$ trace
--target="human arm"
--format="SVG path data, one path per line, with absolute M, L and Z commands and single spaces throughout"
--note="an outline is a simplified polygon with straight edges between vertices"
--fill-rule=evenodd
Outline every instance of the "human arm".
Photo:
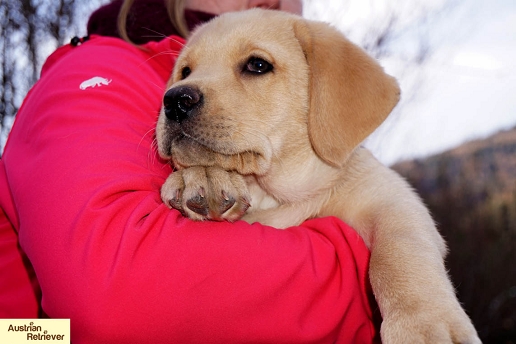
M 179 45 L 166 40 L 143 51 L 117 39 L 96 37 L 56 57 L 57 61 L 45 68 L 43 76 L 27 97 L 19 113 L 3 158 L 9 185 L 17 211 L 20 243 L 33 265 L 43 292 L 42 308 L 52 318 L 71 318 L 73 343 L 218 342 L 352 342 L 357 339 L 368 342 L 374 334 L 366 289 L 368 251 L 353 230 L 334 218 L 311 220 L 302 226 L 281 231 L 256 224 L 237 223 L 193 222 L 162 204 L 159 193 L 160 186 L 171 171 L 169 166 L 159 160 L 153 142 L 153 131 L 166 81 Z M 108 81 L 82 88 L 80 84 L 99 76 Z

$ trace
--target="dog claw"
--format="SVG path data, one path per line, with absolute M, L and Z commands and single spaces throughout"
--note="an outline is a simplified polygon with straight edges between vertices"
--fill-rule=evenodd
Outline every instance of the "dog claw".
M 172 208 L 178 210 L 182 210 L 181 199 L 181 194 L 179 189 L 177 189 L 172 199 L 169 200 L 168 203 L 171 207 Z
M 251 205 L 250 200 L 244 197 L 243 198 L 242 196 L 241 201 L 244 205 L 245 206 L 245 210 L 247 210 L 250 206 L 251 208 Z
M 222 192 L 221 191 L 223 197 L 225 201 L 229 201 L 230 198 L 229 197 L 225 191 L 223 189 Z
M 220 214 L 223 214 L 231 208 L 232 208 L 236 201 L 235 200 L 233 197 L 229 197 L 223 192 L 224 201 L 221 204 L 220 210 Z

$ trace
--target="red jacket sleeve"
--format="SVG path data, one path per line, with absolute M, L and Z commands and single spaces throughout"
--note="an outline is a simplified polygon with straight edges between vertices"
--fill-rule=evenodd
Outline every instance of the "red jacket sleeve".
M 32 268 L 27 258 L 19 246 L 17 234 L 15 227 L 8 218 L 16 218 L 9 187 L 6 182 L 7 182 L 2 160 L 0 160 L 0 318 L 36 318 L 39 314 L 39 305 L 40 291 Z
M 141 50 L 114 38 L 94 37 L 76 48 L 67 46 L 57 51 L 47 62 L 42 77 L 28 95 L 18 114 L 2 159 L 14 209 L 11 222 L 17 224 L 20 244 L 33 266 L 42 290 L 42 308 L 49 317 L 71 318 L 73 343 L 226 343 L 234 342 L 287 343 L 352 343 L 371 342 L 376 333 L 373 325 L 367 285 L 368 250 L 353 230 L 333 217 L 308 221 L 302 226 L 282 231 L 256 224 L 237 223 L 193 222 L 166 208 L 160 200 L 159 188 L 172 169 L 157 156 L 153 132 L 166 82 L 182 42 L 172 37 Z

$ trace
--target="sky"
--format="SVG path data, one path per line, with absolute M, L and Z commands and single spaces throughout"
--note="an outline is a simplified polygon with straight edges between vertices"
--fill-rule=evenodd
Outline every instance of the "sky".
M 365 143 L 383 163 L 389 164 L 409 158 L 420 158 L 447 150 L 467 141 L 486 137 L 498 131 L 516 127 L 516 0 L 458 0 L 454 1 L 424 0 L 400 0 L 396 1 L 378 0 L 352 0 L 350 5 L 344 6 L 342 1 L 327 0 L 323 1 L 308 1 L 305 7 L 305 16 L 330 22 L 349 35 L 351 40 L 358 43 L 376 23 L 380 23 L 382 16 L 396 15 L 402 18 L 395 27 L 400 33 L 390 49 L 392 55 L 380 60 L 387 72 L 398 78 L 402 89 L 402 101 L 382 127 Z M 415 64 L 407 57 L 417 44 L 417 39 L 424 37 L 432 54 L 422 65 Z

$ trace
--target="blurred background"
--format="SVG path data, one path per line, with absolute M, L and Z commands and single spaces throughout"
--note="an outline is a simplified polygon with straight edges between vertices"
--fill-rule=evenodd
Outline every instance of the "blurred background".
M 390 117 L 365 143 L 380 160 L 402 174 L 420 194 L 432 212 L 441 232 L 448 242 L 450 251 L 447 261 L 451 276 L 461 301 L 474 322 L 484 343 L 516 343 L 516 0 L 305 0 L 304 17 L 331 23 L 380 61 L 386 70 L 399 80 L 402 90 L 402 100 Z M 89 14 L 107 0 L 0 0 L 0 153 L 3 148 L 17 111 L 30 87 L 36 82 L 43 62 L 56 47 L 69 42 L 72 36 L 86 36 L 86 24 Z

